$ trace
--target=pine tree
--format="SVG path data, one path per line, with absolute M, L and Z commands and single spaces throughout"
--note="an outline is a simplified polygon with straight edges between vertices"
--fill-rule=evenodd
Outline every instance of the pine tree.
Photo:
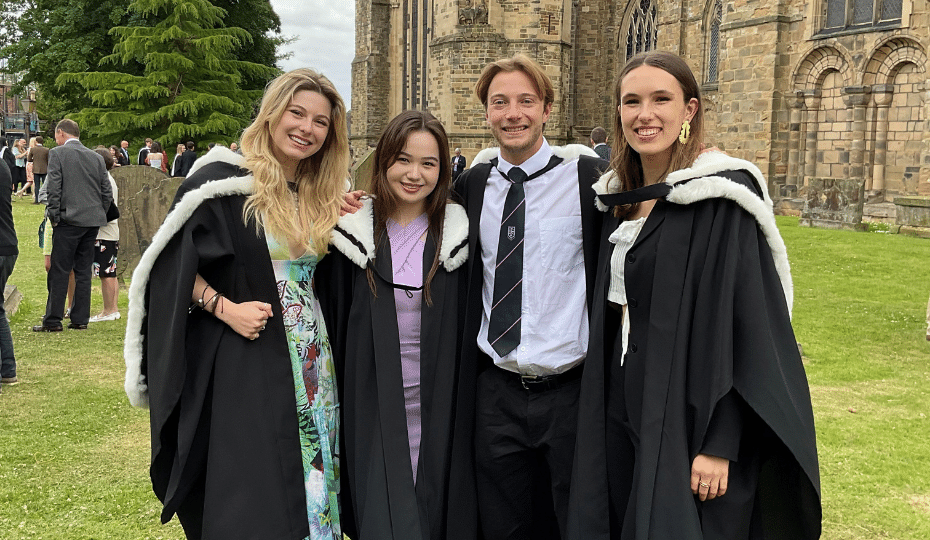
M 206 0 L 135 0 L 128 9 L 154 23 L 147 26 L 119 26 L 109 31 L 118 38 L 112 54 L 101 59 L 101 65 L 112 64 L 123 70 L 107 72 L 64 73 L 56 80 L 59 87 L 79 83 L 93 105 L 70 116 L 82 126 L 82 140 L 89 144 L 108 143 L 122 139 L 137 141 L 147 137 L 159 140 L 168 148 L 186 140 L 224 142 L 235 141 L 250 119 L 261 94 L 261 90 L 242 90 L 243 77 L 269 79 L 279 71 L 271 66 L 238 60 L 233 55 L 233 50 L 251 40 L 248 32 L 239 28 L 220 28 L 225 11 Z M 132 74 L 140 63 L 143 67 L 142 75 Z

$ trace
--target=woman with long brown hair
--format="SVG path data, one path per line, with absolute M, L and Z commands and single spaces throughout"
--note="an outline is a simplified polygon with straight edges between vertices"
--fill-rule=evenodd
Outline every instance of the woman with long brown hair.
M 467 258 L 468 220 L 463 207 L 450 201 L 451 175 L 448 138 L 440 122 L 427 112 L 405 111 L 389 122 L 375 150 L 371 195 L 358 212 L 342 217 L 333 232 L 333 245 L 337 251 L 321 263 L 318 282 L 339 374 L 344 440 L 343 494 L 342 505 L 344 530 L 354 540 L 398 539 L 413 540 L 475 539 L 477 518 L 474 482 L 472 427 L 474 379 L 459 363 L 461 332 L 458 302 L 460 268 Z
M 338 509 L 339 483 L 338 412 L 333 363 L 328 338 L 312 283 L 317 262 L 324 256 L 342 204 L 349 159 L 345 105 L 330 81 L 312 70 L 300 69 L 283 74 L 268 85 L 257 116 L 242 136 L 243 156 L 219 146 L 197 161 L 178 192 L 174 205 L 133 274 L 125 350 L 127 366 L 126 389 L 133 404 L 151 408 L 153 489 L 164 504 L 163 522 L 177 514 L 189 538 L 220 539 L 239 538 L 342 539 Z
M 577 540 L 815 538 L 820 536 L 820 485 L 810 393 L 790 322 L 792 287 L 786 249 L 776 226 L 765 179 L 755 165 L 715 151 L 703 152 L 703 113 L 699 87 L 688 65 L 674 54 L 654 50 L 631 58 L 616 82 L 615 153 L 609 170 L 594 187 L 605 216 L 591 324 L 591 339 L 583 377 L 570 516 L 570 538 Z

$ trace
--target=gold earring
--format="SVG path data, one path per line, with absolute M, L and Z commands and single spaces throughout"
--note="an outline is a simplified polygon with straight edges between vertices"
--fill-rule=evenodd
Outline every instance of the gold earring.
M 690 123 L 687 119 L 683 121 L 680 134 L 678 140 L 682 145 L 686 144 L 689 138 L 690 134 Z

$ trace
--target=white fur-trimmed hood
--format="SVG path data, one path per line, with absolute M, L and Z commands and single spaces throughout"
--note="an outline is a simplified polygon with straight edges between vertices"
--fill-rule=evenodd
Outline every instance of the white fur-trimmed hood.
M 793 307 L 793 287 L 786 247 L 775 222 L 773 210 L 773 202 L 766 189 L 767 183 L 761 171 L 751 162 L 731 157 L 719 152 L 703 152 L 690 168 L 674 171 L 667 176 L 666 182 L 672 186 L 672 190 L 666 198 L 667 202 L 684 205 L 712 198 L 724 198 L 734 201 L 754 217 L 762 230 L 772 253 L 790 313 Z M 725 171 L 735 171 L 746 170 L 755 178 L 763 193 L 762 200 L 751 189 L 716 174 Z M 604 174 L 593 187 L 597 194 L 615 193 L 619 191 L 619 181 L 612 170 Z M 595 204 L 602 211 L 609 210 L 597 198 Z M 687 179 L 688 183 L 680 183 Z
M 250 195 L 254 190 L 254 178 L 250 175 L 207 182 L 200 187 L 185 194 L 175 207 L 171 210 L 154 236 L 150 245 L 143 254 L 133 273 L 129 291 L 129 302 L 124 350 L 126 373 L 124 387 L 131 404 L 138 407 L 148 407 L 148 397 L 146 380 L 141 370 L 143 348 L 142 339 L 142 324 L 145 314 L 144 296 L 154 262 L 168 243 L 203 202 L 209 199 L 232 195 Z M 245 166 L 245 158 L 224 147 L 216 147 L 207 154 L 196 161 L 191 170 L 191 175 L 206 164 L 220 161 L 240 166 Z
M 361 268 L 366 268 L 369 262 L 375 258 L 373 199 L 367 198 L 363 200 L 363 207 L 355 213 L 342 216 L 333 231 L 331 244 Z M 468 258 L 468 218 L 465 209 L 457 203 L 449 202 L 446 207 L 440 250 L 440 262 L 447 272 L 459 268 Z
M 567 161 L 570 161 L 584 155 L 592 157 L 599 158 L 598 154 L 592 149 L 587 146 L 579 144 L 569 144 L 564 146 L 551 146 L 552 154 L 557 156 Z M 492 147 L 481 150 L 475 157 L 472 164 L 473 166 L 478 164 L 489 163 L 493 159 L 500 156 L 500 147 Z

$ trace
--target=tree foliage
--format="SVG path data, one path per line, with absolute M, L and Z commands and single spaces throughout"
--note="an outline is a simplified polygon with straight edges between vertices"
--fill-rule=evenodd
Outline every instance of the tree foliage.
M 211 0 L 214 5 L 225 10 L 226 14 L 223 18 L 223 26 L 241 28 L 251 35 L 251 41 L 241 45 L 233 51 L 234 56 L 240 60 L 271 66 L 275 65 L 278 58 L 278 48 L 288 41 L 280 35 L 281 29 L 280 19 L 271 6 L 269 0 Z M 263 78 L 254 79 L 246 75 L 243 79 L 242 88 L 250 90 L 262 90 L 267 83 L 267 79 Z
M 2 4 L 1 30 L 4 36 L 0 56 L 8 61 L 6 71 L 20 76 L 19 83 L 13 90 L 18 93 L 27 85 L 35 85 L 40 95 L 38 109 L 40 117 L 56 120 L 89 104 L 82 89 L 73 87 L 56 88 L 55 81 L 58 75 L 64 72 L 84 72 L 97 70 L 99 61 L 113 50 L 115 39 L 107 33 L 110 27 L 133 23 L 133 17 L 127 10 L 127 0 L 28 0 L 24 3 L 10 0 L 1 0 Z
M 111 143 L 120 139 L 137 140 L 147 137 L 162 141 L 168 147 L 187 140 L 224 142 L 234 141 L 250 119 L 262 90 L 244 88 L 243 81 L 267 81 L 277 73 L 276 68 L 235 58 L 234 51 L 252 42 L 251 34 L 239 27 L 222 28 L 225 11 L 206 0 L 135 0 L 129 7 L 130 15 L 136 14 L 151 24 L 146 26 L 116 26 L 109 31 L 117 39 L 112 54 L 102 58 L 101 66 L 113 65 L 120 71 L 63 73 L 57 79 L 58 88 L 81 87 L 91 104 L 72 116 L 82 127 L 84 139 L 90 143 Z M 135 72 L 135 66 L 141 66 L 141 73 Z

